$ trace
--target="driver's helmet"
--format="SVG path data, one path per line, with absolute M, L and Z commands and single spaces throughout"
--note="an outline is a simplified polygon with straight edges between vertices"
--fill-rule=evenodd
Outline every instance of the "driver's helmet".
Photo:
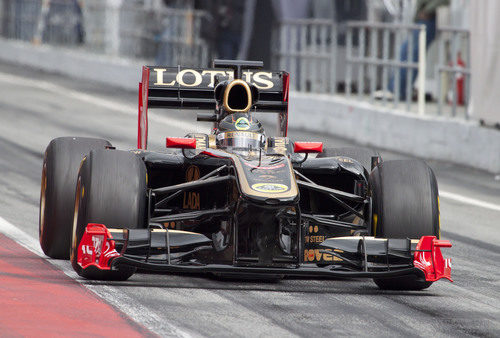
M 218 147 L 224 149 L 229 149 L 242 152 L 249 152 L 258 150 L 264 148 L 265 144 L 265 137 L 264 130 L 261 123 L 256 119 L 246 113 L 235 113 L 227 116 L 219 122 L 218 128 L 216 131 L 216 142 Z

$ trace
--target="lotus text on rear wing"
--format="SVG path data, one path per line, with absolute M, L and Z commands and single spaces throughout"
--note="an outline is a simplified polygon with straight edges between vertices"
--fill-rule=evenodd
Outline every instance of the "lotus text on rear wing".
M 171 86 L 194 87 L 198 87 L 204 85 L 208 88 L 214 87 L 215 79 L 217 75 L 220 80 L 232 80 L 234 77 L 234 72 L 230 71 L 209 69 L 207 70 L 183 69 L 175 73 L 168 72 L 167 68 L 154 68 L 152 69 L 156 76 L 152 75 L 155 79 L 154 86 Z M 263 71 L 257 72 L 249 71 L 245 71 L 242 73 L 244 81 L 252 83 L 259 89 L 270 89 L 274 87 L 274 84 L 271 80 L 273 75 L 272 72 L 267 72 Z M 208 83 L 204 80 L 208 78 L 211 80 Z

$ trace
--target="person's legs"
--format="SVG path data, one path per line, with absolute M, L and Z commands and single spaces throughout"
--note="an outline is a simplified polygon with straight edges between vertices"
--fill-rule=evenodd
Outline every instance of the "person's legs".
M 169 64 L 169 62 L 173 60 L 171 60 L 168 55 L 168 37 L 170 33 L 170 31 L 169 27 L 165 27 L 162 33 L 157 36 L 157 40 L 158 46 L 157 53 L 155 59 L 156 64 Z
M 411 59 L 408 61 L 411 63 L 416 63 L 418 62 L 419 50 L 419 30 L 414 30 L 412 33 L 413 37 L 413 41 L 412 52 L 411 50 L 412 55 Z M 418 69 L 414 67 L 411 71 L 411 77 L 410 86 L 412 87 L 418 73 Z M 410 94 L 411 92 L 413 90 L 410 90 Z M 416 22 L 419 23 L 423 23 L 421 22 Z
M 407 70 L 404 68 L 399 68 L 399 91 L 401 100 L 406 100 L 406 82 Z M 403 42 L 400 48 L 400 62 L 406 62 L 408 58 L 408 47 L 409 41 L 407 40 Z M 395 74 L 392 74 L 389 81 L 388 88 L 389 92 L 395 93 Z M 398 73 L 396 70 L 396 74 Z
M 237 33 L 228 31 L 222 31 L 218 37 L 218 45 L 217 47 L 218 57 L 222 59 L 235 59 L 239 51 L 240 39 L 239 35 Z
M 407 59 L 407 55 L 408 41 L 409 40 L 404 41 L 400 48 L 400 61 L 403 61 Z M 389 80 L 388 86 L 388 90 L 393 93 L 394 93 L 395 89 L 395 75 L 396 74 L 392 73 Z M 402 73 L 402 69 L 399 71 L 400 75 L 400 80 L 401 82 Z
M 230 41 L 223 39 L 222 39 L 218 41 L 218 57 L 221 59 L 228 59 L 232 58 L 230 56 L 234 53 L 232 52 L 233 48 L 232 44 Z
M 415 23 L 420 24 L 424 24 L 426 27 L 426 50 L 435 38 L 436 34 L 436 24 L 435 20 L 420 20 Z M 399 82 L 400 96 L 400 100 L 406 100 L 406 87 L 407 69 L 403 68 L 399 70 L 399 76 L 400 84 Z M 418 56 L 419 42 L 418 38 L 419 32 L 417 29 L 412 32 L 413 42 L 413 46 L 411 46 L 411 57 L 410 62 L 418 62 Z M 400 49 L 400 62 L 408 62 L 408 46 L 409 42 L 407 39 L 402 45 Z M 389 79 L 388 90 L 393 93 L 395 89 L 395 74 L 393 73 Z M 411 85 L 415 80 L 418 73 L 416 68 L 410 72 L 412 72 Z
M 436 36 L 436 22 L 435 18 L 430 20 L 425 20 L 417 21 L 418 24 L 424 24 L 426 27 L 426 50 L 430 45 L 434 40 Z
M 436 20 L 419 20 L 415 23 L 420 24 L 424 24 L 426 28 L 426 51 L 435 38 L 436 34 Z M 418 62 L 419 44 L 418 36 L 420 31 L 416 30 L 413 33 L 413 39 L 414 41 L 412 53 L 412 62 Z M 413 84 L 415 80 L 418 73 L 417 69 L 414 69 L 412 72 L 411 84 Z M 422 75 L 425 76 L 425 74 Z

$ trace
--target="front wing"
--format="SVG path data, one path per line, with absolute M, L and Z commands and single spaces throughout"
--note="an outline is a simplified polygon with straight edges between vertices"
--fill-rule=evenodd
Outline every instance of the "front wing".
M 91 269 L 110 270 L 117 269 L 121 266 L 132 266 L 146 270 L 170 273 L 203 273 L 273 275 L 315 277 L 353 278 L 357 277 L 376 278 L 386 278 L 411 275 L 415 275 L 422 280 L 433 281 L 445 278 L 451 281 L 451 258 L 444 259 L 441 252 L 441 247 L 452 247 L 449 241 L 439 240 L 434 236 L 423 236 L 420 240 L 400 239 L 388 239 L 360 236 L 328 238 L 320 246 L 325 248 L 324 252 L 337 257 L 334 264 L 321 267 L 311 264 L 298 263 L 285 266 L 252 266 L 240 264 L 205 264 L 186 262 L 181 262 L 179 258 L 204 250 L 213 250 L 212 240 L 201 234 L 184 231 L 163 229 L 107 229 L 103 224 L 88 224 L 80 242 L 77 259 L 82 269 Z

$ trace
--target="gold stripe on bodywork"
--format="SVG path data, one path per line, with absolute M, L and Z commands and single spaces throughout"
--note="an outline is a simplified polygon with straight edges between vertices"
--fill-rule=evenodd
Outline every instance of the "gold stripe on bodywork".
M 209 148 L 214 149 L 216 149 L 217 148 L 216 143 L 216 136 L 212 134 L 208 135 L 208 138 Z

